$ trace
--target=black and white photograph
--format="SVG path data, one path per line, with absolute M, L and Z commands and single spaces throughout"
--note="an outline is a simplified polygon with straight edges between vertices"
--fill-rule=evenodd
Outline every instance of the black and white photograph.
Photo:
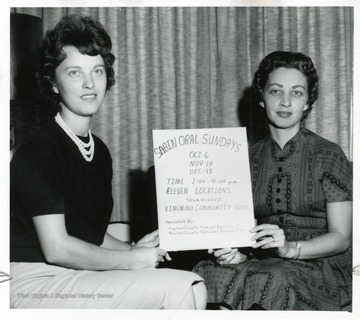
M 359 222 L 357 171 L 359 133 L 356 106 L 358 102 L 358 7 L 355 1 L 315 1 L 287 1 L 240 1 L 179 3 L 112 1 L 53 1 L 10 1 L 1 14 L 7 33 L 2 39 L 0 78 L 2 106 L 1 146 L 9 148 L 1 159 L 1 205 L 5 221 L 1 226 L 0 293 L 0 313 L 10 319 L 63 317 L 123 319 L 204 319 L 271 318 L 355 319 L 359 316 L 360 272 L 359 236 L 355 232 Z

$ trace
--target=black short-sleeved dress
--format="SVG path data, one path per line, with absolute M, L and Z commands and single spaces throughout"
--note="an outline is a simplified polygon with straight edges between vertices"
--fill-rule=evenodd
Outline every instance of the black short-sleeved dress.
M 327 232 L 326 203 L 352 201 L 352 168 L 340 147 L 306 129 L 302 128 L 282 149 L 268 136 L 250 148 L 250 158 L 255 216 L 259 224 L 267 223 L 279 225 L 285 232 L 288 241 L 307 240 Z M 209 303 L 221 303 L 233 309 L 249 309 L 255 306 L 270 310 L 342 310 L 351 305 L 352 279 L 352 255 L 350 247 L 346 252 L 329 257 L 310 260 L 279 259 L 274 250 L 255 250 L 249 253 L 250 258 L 241 264 L 221 266 L 211 261 L 202 261 L 193 270 L 204 278 L 208 293 Z
M 10 298 L 11 308 L 57 308 L 156 309 L 178 309 L 193 285 L 203 280 L 193 272 L 177 270 L 148 268 L 139 270 L 114 270 L 104 271 L 78 270 L 48 264 L 42 252 L 32 219 L 35 216 L 51 214 L 64 214 L 66 229 L 69 235 L 98 246 L 102 244 L 110 218 L 113 206 L 112 189 L 112 163 L 109 151 L 103 142 L 94 135 L 95 149 L 94 157 L 90 163 L 84 160 L 76 145 L 54 121 L 50 121 L 31 136 L 16 152 L 11 161 L 11 207 L 12 215 L 10 219 L 10 257 L 11 265 Z
M 10 220 L 11 231 L 10 252 L 12 262 L 45 262 L 32 221 L 33 216 L 59 213 L 65 214 L 65 219 L 67 231 L 70 235 L 93 244 L 101 245 L 109 222 L 113 206 L 112 191 L 112 162 L 110 154 L 104 143 L 94 135 L 95 148 L 94 159 L 90 162 L 85 161 L 74 143 L 55 121 L 50 121 L 33 134 L 17 151 L 11 161 L 11 198 L 12 216 Z

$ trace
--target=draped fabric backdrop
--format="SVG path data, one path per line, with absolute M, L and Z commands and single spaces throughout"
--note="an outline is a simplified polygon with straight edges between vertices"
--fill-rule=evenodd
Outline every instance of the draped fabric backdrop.
M 105 104 L 93 120 L 92 131 L 103 139 L 109 148 L 113 158 L 114 177 L 113 181 L 115 206 L 112 221 L 132 221 L 137 214 L 133 194 L 142 190 L 135 185 L 142 182 L 142 175 L 153 165 L 152 142 L 152 129 L 163 129 L 247 126 L 249 143 L 254 143 L 264 133 L 264 124 L 258 107 L 254 103 L 249 87 L 258 64 L 265 55 L 275 50 L 301 51 L 313 59 L 320 76 L 320 96 L 306 122 L 306 127 L 341 146 L 348 157 L 352 160 L 352 105 L 353 49 L 353 7 L 188 7 L 152 7 L 92 8 L 12 8 L 12 12 L 29 14 L 42 18 L 44 32 L 55 25 L 62 16 L 75 13 L 85 16 L 91 16 L 100 21 L 112 37 L 115 61 L 116 84 L 107 94 Z

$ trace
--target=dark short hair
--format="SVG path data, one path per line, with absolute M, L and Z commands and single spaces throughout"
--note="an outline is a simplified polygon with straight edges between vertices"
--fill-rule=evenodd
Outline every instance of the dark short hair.
M 113 65 L 115 58 L 111 52 L 112 46 L 111 38 L 101 24 L 90 17 L 84 17 L 77 15 L 69 15 L 62 18 L 53 29 L 47 31 L 39 51 L 40 55 L 39 60 L 38 80 L 40 91 L 45 99 L 49 100 L 54 104 L 58 105 L 59 97 L 52 90 L 56 69 L 66 57 L 66 53 L 62 49 L 67 46 L 72 46 L 76 48 L 83 54 L 94 56 L 100 54 L 104 61 L 107 80 L 106 91 L 115 83 Z
M 310 57 L 298 52 L 280 51 L 276 51 L 267 55 L 260 63 L 257 70 L 254 75 L 253 86 L 258 99 L 262 101 L 262 94 L 268 80 L 269 74 L 276 69 L 283 67 L 296 69 L 303 73 L 307 80 L 308 90 L 308 99 L 307 103 L 309 107 L 305 112 L 304 110 L 303 119 L 310 113 L 313 103 L 318 99 L 318 79 L 317 72 Z

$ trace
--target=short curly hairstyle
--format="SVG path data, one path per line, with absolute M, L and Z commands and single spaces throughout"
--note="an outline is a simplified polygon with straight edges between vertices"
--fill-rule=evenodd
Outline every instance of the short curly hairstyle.
M 274 51 L 266 56 L 260 63 L 257 70 L 254 75 L 253 86 L 256 95 L 259 101 L 262 101 L 262 94 L 268 80 L 269 74 L 276 69 L 283 67 L 296 69 L 303 73 L 307 80 L 308 88 L 308 99 L 307 103 L 309 107 L 306 111 L 304 111 L 302 119 L 306 118 L 310 112 L 313 104 L 318 99 L 318 75 L 311 58 L 302 53 L 286 51 Z
M 100 54 L 104 61 L 107 80 L 106 90 L 109 90 L 115 82 L 113 66 L 116 57 L 111 53 L 112 45 L 111 38 L 101 24 L 90 17 L 84 17 L 77 15 L 62 16 L 62 18 L 53 29 L 47 31 L 39 51 L 39 60 L 38 81 L 40 91 L 43 97 L 51 102 L 53 106 L 57 106 L 60 98 L 52 90 L 55 77 L 55 73 L 56 69 L 66 57 L 66 53 L 62 49 L 67 46 L 72 46 L 76 48 L 83 54 L 94 56 Z

